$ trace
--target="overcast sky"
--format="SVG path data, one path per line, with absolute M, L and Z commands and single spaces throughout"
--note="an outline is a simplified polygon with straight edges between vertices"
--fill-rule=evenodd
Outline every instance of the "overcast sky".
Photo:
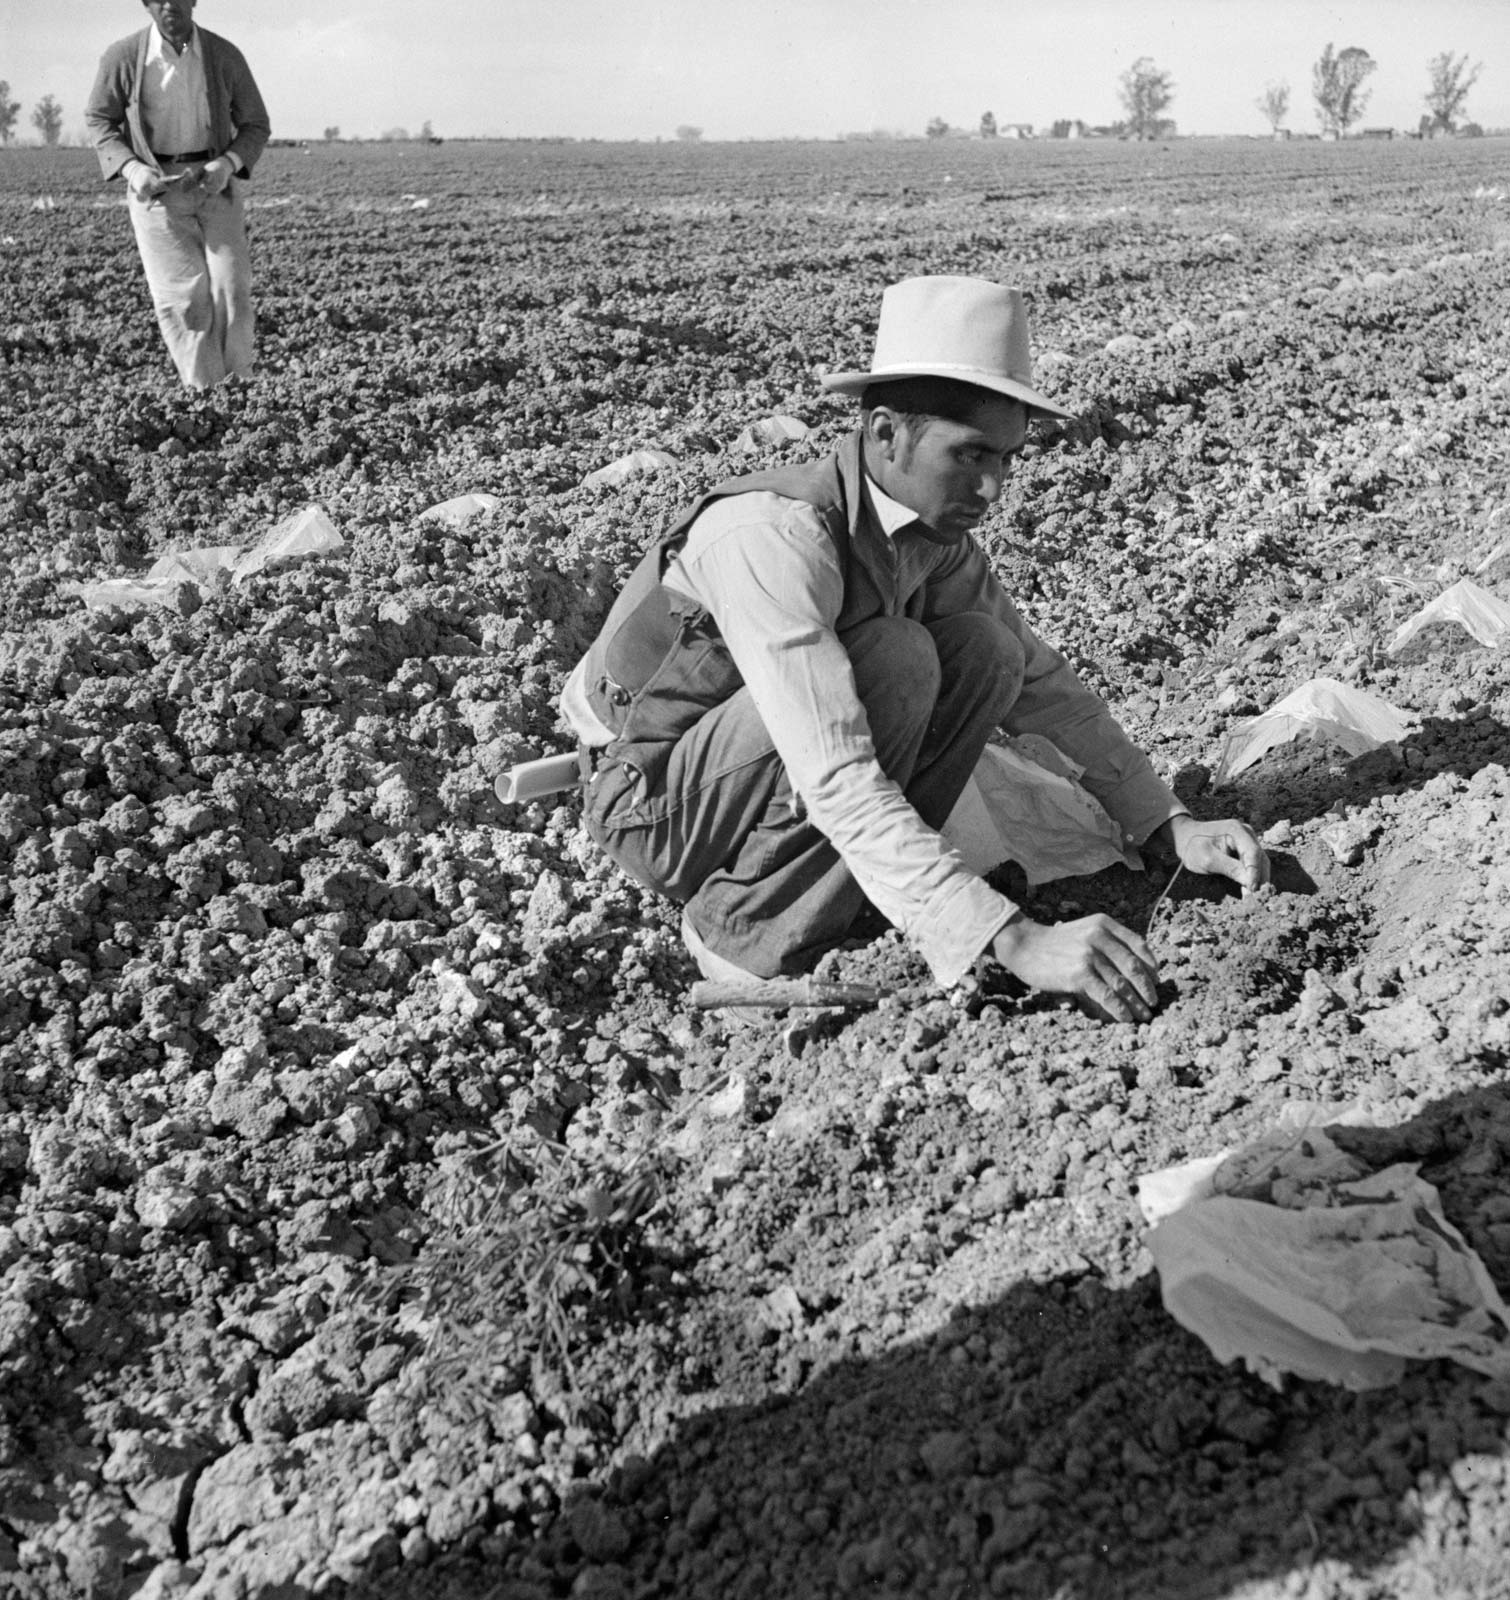
M 998 120 L 1044 127 L 1061 117 L 1103 124 L 1119 119 L 1118 78 L 1145 54 L 1175 79 L 1172 113 L 1182 134 L 1263 133 L 1268 127 L 1253 102 L 1271 81 L 1291 86 L 1290 128 L 1316 133 L 1310 69 L 1325 45 L 1365 47 L 1378 63 L 1363 124 L 1414 128 L 1421 116 L 1430 57 L 1447 50 L 1484 64 L 1466 109 L 1484 127 L 1510 128 L 1510 0 L 572 0 L 199 0 L 197 20 L 243 47 L 268 103 L 276 137 L 316 137 L 330 124 L 357 138 L 430 121 L 437 134 L 655 139 L 691 123 L 712 139 L 820 137 L 881 127 L 919 134 L 932 116 L 973 128 L 988 108 Z M 68 133 L 82 129 L 82 108 L 102 48 L 148 20 L 136 0 L 0 0 L 0 75 L 24 107 L 17 133 L 32 140 L 31 107 L 46 92 L 59 99 Z

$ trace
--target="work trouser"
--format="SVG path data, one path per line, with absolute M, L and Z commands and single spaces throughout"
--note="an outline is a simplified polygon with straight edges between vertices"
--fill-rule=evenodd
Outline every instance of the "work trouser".
M 634 769 L 617 761 L 612 746 L 588 788 L 585 819 L 589 831 L 614 860 L 639 880 L 678 902 L 704 944 L 723 959 L 761 978 L 803 972 L 844 937 L 865 905 L 865 895 L 827 837 L 807 820 L 747 688 L 741 689 L 705 715 L 675 743 L 653 795 L 639 793 Z M 943 827 L 992 733 L 1021 692 L 1023 649 L 1003 623 L 981 613 L 965 613 L 924 624 L 900 617 L 873 617 L 842 636 L 880 764 L 930 828 Z
M 171 186 L 162 196 L 144 201 L 132 196 L 129 202 L 131 219 L 162 335 L 183 383 L 192 389 L 212 386 L 231 374 L 249 372 L 254 360 L 254 320 L 250 253 L 240 181 L 233 178 L 224 191 L 215 195 L 190 182 Z M 165 176 L 183 170 L 181 163 L 164 163 Z

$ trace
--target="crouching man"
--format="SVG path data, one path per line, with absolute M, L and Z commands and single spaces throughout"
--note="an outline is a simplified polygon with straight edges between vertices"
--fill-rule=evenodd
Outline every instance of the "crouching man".
M 1025 624 L 971 534 L 994 501 L 1034 418 L 1068 416 L 1033 388 L 1026 309 L 1019 291 L 968 277 L 915 277 L 884 292 L 871 370 L 825 376 L 824 388 L 859 397 L 859 426 L 824 462 L 746 476 L 712 488 L 665 532 L 637 567 L 562 697 L 590 773 L 583 812 L 588 831 L 626 872 L 683 906 L 683 936 L 706 977 L 762 979 L 799 974 L 845 937 L 868 900 L 912 942 L 943 986 L 958 982 L 985 953 L 1031 987 L 1071 995 L 1108 1020 L 1148 1020 L 1156 999 L 1157 964 L 1139 936 L 1104 914 L 1056 925 L 1039 924 L 968 868 L 939 834 L 994 729 L 1044 735 L 1085 769 L 1081 781 L 1137 845 L 1158 836 L 1188 869 L 1256 887 L 1269 875 L 1264 850 L 1241 822 L 1194 820 L 1068 663 Z

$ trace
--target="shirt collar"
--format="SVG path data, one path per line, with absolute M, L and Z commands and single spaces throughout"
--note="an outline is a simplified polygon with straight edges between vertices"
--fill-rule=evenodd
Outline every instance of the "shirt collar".
M 879 522 L 887 537 L 894 537 L 904 527 L 920 521 L 917 513 L 888 495 L 882 490 L 868 471 L 865 476 L 865 483 Z
M 189 39 L 182 52 L 174 52 L 154 23 L 149 28 L 150 34 L 147 54 L 149 60 L 162 61 L 174 64 L 183 63 L 191 54 L 197 58 L 200 54 L 199 34 L 197 24 L 192 28 Z

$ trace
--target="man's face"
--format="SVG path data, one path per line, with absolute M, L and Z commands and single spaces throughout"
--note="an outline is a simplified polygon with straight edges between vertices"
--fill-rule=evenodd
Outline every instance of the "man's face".
M 194 11 L 196 0 L 143 0 L 144 5 L 164 38 L 179 49 L 187 42 L 192 32 Z
M 910 417 L 880 406 L 870 413 L 868 432 L 874 449 L 871 458 L 877 481 L 885 492 L 912 510 L 934 532 L 951 543 L 963 537 L 976 526 L 1001 493 L 1009 459 L 1020 450 L 1027 437 L 1027 414 L 1022 403 L 1004 397 L 984 396 L 966 423 L 933 417 Z

